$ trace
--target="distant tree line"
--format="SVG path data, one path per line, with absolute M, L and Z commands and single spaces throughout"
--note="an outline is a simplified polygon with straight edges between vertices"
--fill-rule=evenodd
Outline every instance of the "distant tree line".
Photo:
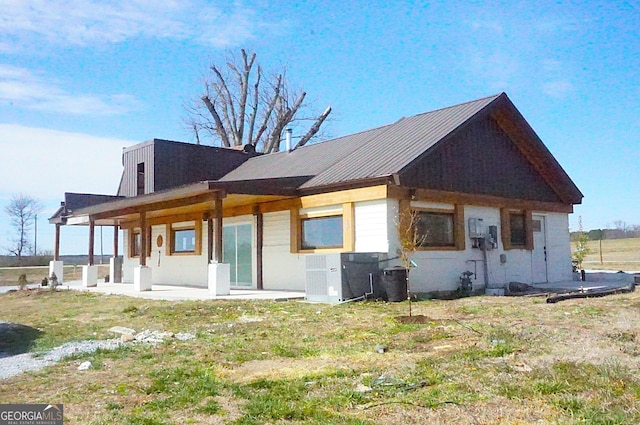
M 640 225 L 629 225 L 623 221 L 619 220 L 614 222 L 613 228 L 595 229 L 588 231 L 582 231 L 571 232 L 571 241 L 577 241 L 582 233 L 586 234 L 589 240 L 622 239 L 629 238 L 640 238 Z

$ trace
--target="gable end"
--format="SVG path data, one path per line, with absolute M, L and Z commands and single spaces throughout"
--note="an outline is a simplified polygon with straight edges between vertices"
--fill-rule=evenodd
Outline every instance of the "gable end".
M 423 158 L 419 159 L 400 174 L 401 184 L 411 187 L 474 194 L 491 195 L 509 198 L 551 202 L 563 202 L 555 190 L 548 184 L 529 160 L 514 143 L 497 122 L 488 115 L 483 114 L 483 118 L 471 122 L 451 137 L 435 146 Z

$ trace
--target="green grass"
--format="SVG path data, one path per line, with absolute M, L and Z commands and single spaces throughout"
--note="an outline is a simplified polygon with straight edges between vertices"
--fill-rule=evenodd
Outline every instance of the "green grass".
M 215 423 L 240 424 L 369 424 L 403 423 L 594 424 L 640 424 L 640 382 L 635 372 L 640 364 L 635 325 L 640 319 L 640 294 L 627 294 L 597 299 L 571 300 L 551 306 L 535 298 L 476 297 L 450 301 L 426 301 L 413 303 L 414 314 L 428 316 L 423 324 L 402 324 L 395 317 L 407 315 L 407 303 L 353 303 L 337 306 L 293 302 L 243 301 L 164 302 L 68 291 L 0 295 L 0 320 L 18 323 L 35 330 L 30 344 L 19 346 L 18 337 L 12 343 L 22 351 L 39 352 L 71 340 L 112 338 L 109 328 L 118 325 L 134 328 L 194 333 L 198 338 L 188 341 L 169 340 L 156 346 L 130 345 L 116 350 L 77 355 L 47 369 L 18 376 L 0 384 L 0 399 L 6 402 L 64 402 L 66 424 L 184 424 Z M 78 373 L 77 364 L 88 359 L 94 368 Z M 384 354 L 377 353 L 376 345 L 388 347 Z

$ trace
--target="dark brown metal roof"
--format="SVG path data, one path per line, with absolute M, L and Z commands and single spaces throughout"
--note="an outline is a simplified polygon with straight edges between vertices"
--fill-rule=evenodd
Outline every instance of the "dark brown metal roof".
M 546 178 L 564 203 L 581 203 L 582 194 L 554 158 L 504 93 L 449 107 L 401 119 L 393 124 L 332 140 L 301 147 L 291 152 L 284 152 L 252 158 L 220 179 L 222 181 L 240 181 L 282 177 L 313 176 L 298 188 L 306 192 L 345 185 L 380 181 L 385 178 L 391 178 L 402 172 L 430 154 L 437 144 L 449 140 L 473 122 L 484 119 L 497 110 L 502 110 L 522 132 L 527 140 L 526 155 L 537 164 L 538 172 L 545 176 L 553 175 L 552 179 Z
M 493 96 L 458 105 L 402 119 L 386 128 L 384 132 L 377 134 L 371 138 L 356 151 L 347 156 L 306 183 L 303 187 L 325 186 L 348 181 L 366 179 L 385 176 L 390 176 L 400 171 L 418 157 L 476 114 L 498 97 Z
M 220 181 L 248 180 L 275 177 L 286 177 L 306 175 L 314 175 L 301 188 L 311 188 L 331 185 L 358 180 L 366 180 L 378 177 L 389 176 L 400 171 L 413 160 L 497 98 L 497 95 L 402 119 L 393 124 L 339 138 L 302 147 L 290 152 L 284 152 L 252 158 L 223 177 Z
M 331 140 L 304 146 L 289 152 L 284 151 L 256 157 L 249 159 L 250 164 L 244 164 L 222 177 L 219 181 L 235 181 L 289 177 L 311 176 L 316 177 L 351 155 L 377 135 L 383 133 L 389 126 L 385 126 Z
M 64 197 L 65 197 L 65 201 L 61 203 L 60 207 L 49 219 L 49 223 L 62 223 L 65 216 L 72 215 L 76 211 L 86 208 L 118 200 L 123 199 L 121 196 L 117 196 L 97 194 L 75 193 L 69 192 L 65 192 Z

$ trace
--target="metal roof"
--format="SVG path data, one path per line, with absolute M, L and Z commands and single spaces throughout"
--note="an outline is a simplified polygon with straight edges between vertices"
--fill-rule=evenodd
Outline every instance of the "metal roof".
M 427 150 L 475 115 L 501 95 L 496 95 L 402 119 L 392 124 L 327 141 L 304 146 L 289 152 L 282 152 L 252 158 L 219 180 L 230 181 L 301 176 L 315 176 L 299 187 L 304 189 L 387 176 L 397 173 Z
M 250 164 L 243 164 L 222 177 L 219 181 L 231 181 L 263 179 L 285 177 L 316 176 L 324 172 L 351 154 L 377 135 L 385 131 L 389 126 L 381 127 L 334 139 L 304 146 L 289 152 L 285 151 L 254 157 L 249 160 Z

